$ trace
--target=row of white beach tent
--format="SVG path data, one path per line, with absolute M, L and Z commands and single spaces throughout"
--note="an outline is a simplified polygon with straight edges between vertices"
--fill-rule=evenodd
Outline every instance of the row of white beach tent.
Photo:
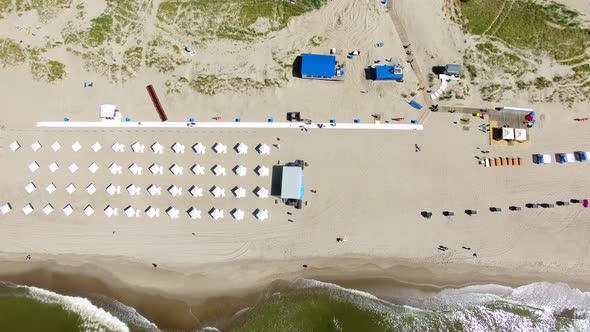
M 153 162 L 148 168 L 151 173 L 155 175 L 160 175 L 164 174 L 164 167 Z M 210 170 L 217 176 L 225 176 L 227 173 L 226 168 L 216 163 Z M 259 165 L 254 169 L 255 173 L 259 176 L 265 177 L 270 175 L 270 171 L 268 167 Z M 144 169 L 136 163 L 133 163 L 126 168 L 134 175 L 142 175 Z M 124 168 L 116 163 L 112 163 L 108 166 L 108 170 L 114 175 L 122 174 Z M 177 164 L 172 164 L 168 169 L 173 175 L 183 175 L 184 171 L 184 167 Z M 236 176 L 247 176 L 247 168 L 242 165 L 236 165 L 232 170 Z M 205 171 L 205 167 L 195 163 L 190 169 L 193 174 L 198 175 L 204 175 Z M 57 162 L 53 162 L 47 166 L 51 173 L 57 172 L 61 168 Z M 33 161 L 28 166 L 29 170 L 33 173 L 37 171 L 40 167 L 39 162 Z M 88 170 L 94 175 L 100 168 L 94 161 L 88 166 Z M 79 170 L 79 167 L 77 163 L 73 162 L 67 167 L 72 174 Z
M 252 212 L 256 219 L 263 221 L 269 218 L 268 210 L 258 208 Z M 126 216 L 130 218 L 135 217 L 141 217 L 141 210 L 130 206 L 123 209 Z M 211 208 L 208 213 L 212 218 L 216 220 L 224 218 L 224 210 L 215 208 Z M 160 209 L 150 206 L 143 211 L 149 218 L 160 217 Z M 170 206 L 165 211 L 168 216 L 172 219 L 178 219 L 180 216 L 180 211 L 174 207 Z M 235 208 L 229 212 L 235 220 L 243 220 L 245 216 L 245 211 Z M 202 211 L 192 207 L 186 211 L 191 219 L 201 219 Z M 102 210 L 108 218 L 118 215 L 118 209 L 109 205 Z M 28 203 L 20 210 L 26 215 L 30 215 L 35 210 L 32 204 Z M 41 211 L 46 215 L 51 215 L 55 209 L 51 203 L 47 203 Z M 68 216 L 75 212 L 70 203 L 62 208 L 63 215 Z M 12 207 L 10 203 L 6 203 L 0 207 L 0 213 L 4 215 L 11 211 Z M 96 210 L 90 205 L 88 205 L 82 210 L 86 216 L 92 216 Z
M 256 151 L 261 155 L 270 155 L 271 150 L 269 145 L 261 143 L 256 146 Z M 133 152 L 138 153 L 145 153 L 145 145 L 139 142 L 134 142 L 130 147 Z M 212 147 L 213 151 L 217 153 L 227 153 L 227 145 L 220 143 L 215 143 Z M 239 154 L 248 154 L 248 146 L 243 143 L 239 143 L 234 146 L 234 150 Z M 163 154 L 165 147 L 158 142 L 154 142 L 150 147 L 155 154 Z M 205 145 L 201 143 L 197 143 L 192 146 L 193 151 L 198 154 L 205 154 L 207 149 Z M 175 153 L 185 153 L 185 147 L 186 146 L 176 141 L 170 148 Z M 125 145 L 116 141 L 110 148 L 115 152 L 125 152 Z M 9 146 L 11 150 L 15 152 L 21 148 L 21 144 L 17 141 L 13 141 Z M 77 141 L 70 146 L 74 152 L 78 152 L 82 149 L 82 145 Z M 31 149 L 36 152 L 43 147 L 39 141 L 35 141 L 31 146 Z M 97 142 L 90 147 L 95 153 L 102 149 L 101 143 Z M 51 146 L 52 150 L 55 152 L 59 151 L 62 147 L 60 143 L 56 141 Z
M 225 189 L 216 185 L 215 185 L 210 188 L 209 192 L 216 198 L 225 197 Z M 252 191 L 258 198 L 269 198 L 269 190 L 263 187 L 257 187 Z M 167 189 L 168 193 L 174 197 L 181 196 L 184 188 L 174 185 L 170 185 Z M 231 191 L 237 199 L 246 197 L 246 189 L 236 185 Z M 152 196 L 157 196 L 161 195 L 162 187 L 152 184 L 145 189 Z M 135 185 L 135 184 L 131 184 L 126 187 L 127 192 L 132 196 L 136 196 L 141 194 L 141 187 Z M 110 183 L 105 190 L 110 196 L 117 194 L 121 194 L 121 187 Z M 188 192 L 195 197 L 203 197 L 203 188 L 194 185 L 189 188 Z M 25 191 L 30 194 L 34 192 L 38 187 L 32 182 L 31 182 L 25 186 Z M 65 189 L 69 194 L 73 194 L 78 189 L 73 183 L 69 183 Z M 97 190 L 96 186 L 91 183 L 85 188 L 88 194 L 93 195 Z M 44 189 L 51 195 L 58 189 L 52 182 Z

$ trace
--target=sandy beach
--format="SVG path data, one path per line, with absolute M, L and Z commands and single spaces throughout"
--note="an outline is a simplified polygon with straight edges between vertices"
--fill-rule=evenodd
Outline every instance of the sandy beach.
M 124 83 L 113 83 L 98 74 L 86 71 L 81 59 L 60 49 L 53 55 L 69 64 L 66 79 L 52 84 L 33 80 L 25 65 L 2 69 L 4 115 L 0 131 L 0 156 L 2 163 L 0 205 L 10 201 L 13 210 L 0 217 L 0 280 L 42 287 L 60 292 L 87 295 L 98 292 L 132 306 L 162 328 L 191 329 L 227 319 L 233 313 L 256 302 L 255 294 L 277 280 L 313 279 L 330 281 L 387 296 L 376 280 L 430 292 L 443 288 L 488 283 L 516 286 L 537 281 L 561 282 L 589 291 L 590 255 L 587 240 L 590 212 L 579 204 L 533 209 L 525 208 L 526 203 L 550 203 L 588 198 L 588 163 L 534 165 L 533 154 L 590 151 L 590 131 L 574 118 L 587 116 L 587 103 L 578 103 L 568 109 L 557 103 L 530 102 L 521 94 L 504 99 L 502 104 L 480 101 L 478 93 L 451 105 L 490 108 L 507 105 L 534 109 L 540 119 L 530 131 L 531 144 L 525 147 L 489 146 L 489 135 L 479 129 L 487 120 L 464 113 L 430 112 L 416 76 L 408 65 L 404 83 L 365 81 L 363 69 L 375 60 L 393 56 L 404 61 L 404 48 L 385 7 L 374 2 L 330 1 L 324 8 L 290 20 L 287 28 L 247 47 L 221 41 L 200 49 L 199 66 L 224 74 L 240 72 L 254 78 L 270 66 L 272 50 L 284 48 L 294 52 L 325 52 L 330 47 L 364 50 L 358 58 L 347 61 L 347 79 L 343 82 L 325 82 L 291 78 L 284 86 L 252 91 L 226 91 L 209 97 L 189 90 L 167 95 L 165 82 L 172 76 L 146 69 Z M 372 122 L 375 113 L 384 121 L 421 119 L 425 130 L 349 130 L 149 128 L 107 128 L 73 129 L 35 127 L 37 121 L 98 121 L 98 104 L 113 103 L 132 121 L 159 121 L 145 88 L 150 83 L 155 87 L 171 121 L 210 121 L 218 115 L 224 121 L 268 121 L 285 121 L 285 112 L 298 111 L 315 122 Z M 466 44 L 458 26 L 445 27 L 449 19 L 412 1 L 398 1 L 403 24 L 412 37 L 417 63 L 425 73 L 438 63 L 460 62 Z M 253 191 L 258 187 L 271 188 L 272 176 L 260 177 L 253 170 L 259 166 L 272 167 L 305 159 L 305 203 L 301 211 L 285 205 L 276 197 L 258 198 Z M 524 166 L 484 168 L 477 161 L 486 157 L 522 157 Z M 0 22 L 5 27 L 40 24 L 34 14 L 17 18 L 14 14 Z M 405 101 L 411 92 L 425 107 L 420 111 L 411 108 Z M 215 221 L 206 213 L 214 207 L 225 210 L 225 218 Z M 271 155 L 259 155 L 254 148 L 262 142 L 271 146 Z M 208 191 L 215 185 L 226 189 L 225 198 L 216 198 Z M 260 222 L 253 214 L 256 209 L 268 209 L 270 218 Z M 202 211 L 202 219 L 191 220 L 186 212 L 192 206 Z M 211 148 L 218 141 L 229 146 L 226 154 L 216 154 Z M 165 190 L 172 184 L 183 188 L 183 196 L 174 197 Z M 160 216 L 151 220 L 144 212 L 150 205 L 160 209 Z M 229 212 L 236 207 L 245 211 L 245 220 L 234 220 Z M 160 196 L 150 196 L 145 189 L 153 183 L 163 189 Z M 246 198 L 235 198 L 231 191 L 236 185 L 246 188 Z M 141 211 L 139 217 L 128 218 L 123 211 L 129 205 Z M 133 183 L 141 188 L 141 195 L 131 197 L 125 188 Z M 219 164 L 226 168 L 227 176 L 215 176 L 210 169 Z M 171 206 L 179 209 L 179 219 L 170 219 L 164 210 Z M 137 141 L 145 145 L 145 153 L 132 153 L 130 146 Z M 248 154 L 239 155 L 233 148 L 239 142 L 249 146 Z M 148 167 L 154 163 L 165 167 L 162 175 L 151 174 Z M 134 162 L 143 168 L 142 175 L 134 175 L 126 168 Z M 203 188 L 203 197 L 194 197 L 187 191 L 194 185 Z M 164 146 L 164 154 L 154 154 L 149 147 L 157 141 Z M 196 154 L 191 147 L 198 142 L 207 146 L 206 154 Z M 239 177 L 231 170 L 240 164 L 247 168 L 247 176 Z M 105 188 L 111 184 L 121 187 L 121 194 L 107 195 Z M 175 153 L 169 148 L 177 141 L 185 146 L 185 154 Z M 108 218 L 103 211 L 108 205 L 118 208 L 118 215 Z M 167 169 L 175 163 L 183 167 L 183 175 L 174 175 Z M 315 35 L 326 37 L 319 47 L 306 42 Z M 194 175 L 190 169 L 195 163 L 206 168 L 203 175 Z M 125 145 L 125 152 L 116 153 L 110 148 L 116 141 Z M 122 174 L 112 174 L 107 168 L 114 163 L 122 166 Z M 35 210 L 27 216 L 20 210 L 30 202 Z M 75 212 L 67 217 L 61 210 L 70 203 Z M 586 3 L 571 1 L 578 10 L 588 11 Z M 49 203 L 56 209 L 47 216 L 41 210 Z M 47 167 L 54 161 L 61 167 L 53 174 Z M 27 194 L 24 188 L 32 181 L 37 190 Z M 411 24 L 427 11 L 422 26 Z M 90 183 L 98 189 L 92 196 L 85 191 Z M 58 189 L 50 195 L 45 188 L 52 182 Z M 89 204 L 95 211 L 91 217 L 82 212 Z M 27 166 L 34 161 L 41 167 L 32 173 Z M 94 175 L 87 168 L 94 162 L 100 167 Z M 14 153 L 9 147 L 15 140 L 22 146 Z M 76 153 L 70 147 L 77 141 L 83 147 Z M 74 162 L 80 167 L 74 174 L 67 167 Z M 77 189 L 70 195 L 65 189 L 71 182 Z M 423 210 L 434 213 L 429 220 L 420 215 Z M 455 211 L 455 217 L 443 217 L 442 211 Z M 94 81 L 94 88 L 83 88 L 84 81 Z M 43 146 L 36 152 L 30 148 L 35 141 Z M 96 153 L 91 148 L 97 141 L 103 148 Z M 477 216 L 466 215 L 467 209 L 478 210 Z M 502 207 L 502 213 L 490 212 L 490 207 Z M 61 150 L 52 151 L 53 142 L 59 142 Z M 179 69 L 190 77 L 192 67 Z M 378 41 L 386 41 L 383 48 L 373 47 Z M 523 207 L 521 211 L 509 211 L 509 206 Z

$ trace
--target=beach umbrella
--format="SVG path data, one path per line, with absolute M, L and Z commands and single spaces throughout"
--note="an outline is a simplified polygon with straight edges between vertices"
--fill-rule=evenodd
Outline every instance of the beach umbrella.
M 105 215 L 110 218 L 110 217 L 115 216 L 118 214 L 118 209 L 114 208 L 109 205 L 104 209 L 104 211 Z
M 213 186 L 210 191 L 213 196 L 217 198 L 224 197 L 225 197 L 225 189 L 221 188 L 217 186 Z
M 145 147 L 146 146 L 138 142 L 136 142 L 131 145 L 131 147 L 132 151 L 136 153 L 144 153 Z
M 118 142 L 115 142 L 111 147 L 114 152 L 124 152 L 124 145 Z
M 147 189 L 148 193 L 152 196 L 159 195 L 161 195 L 161 187 L 156 186 L 152 184 L 151 185 L 147 187 Z
M 57 188 L 56 187 L 53 183 L 51 183 L 45 188 L 47 192 L 51 195 Z
M 529 122 L 534 120 L 534 117 L 530 115 L 526 115 L 525 118 L 528 122 L 529 120 Z
M 146 214 L 150 219 L 155 217 L 159 217 L 160 213 L 160 210 L 155 208 L 151 206 L 149 206 L 145 211 Z
M 70 183 L 70 185 L 69 183 L 67 187 L 66 185 L 66 190 L 70 195 L 74 193 L 76 190 L 77 189 L 73 183 Z
M 195 197 L 202 197 L 203 195 L 203 189 L 199 187 L 195 186 L 192 186 L 189 190 L 190 194 Z
M 164 148 L 159 142 L 155 142 L 155 143 L 151 145 L 151 147 L 152 151 L 156 154 L 163 154 Z
M 256 210 L 254 213 L 257 219 L 261 220 L 262 221 L 263 221 L 269 218 L 268 210 L 264 209 L 256 209 Z
M 70 204 L 67 204 L 62 210 L 65 215 L 67 216 L 71 215 L 74 211 L 74 210 Z
M 225 168 L 220 165 L 215 165 L 212 170 L 215 175 L 218 176 L 224 176 L 226 175 L 226 171 Z
M 94 152 L 97 152 L 102 149 L 102 146 L 97 142 L 93 144 L 92 147 L 91 147 Z
M 172 185 L 168 188 L 168 192 L 174 197 L 182 195 L 182 187 L 177 187 L 176 185 Z
M 30 194 L 37 189 L 36 188 L 35 183 L 31 182 L 25 186 L 25 188 L 26 192 Z
M 23 207 L 22 212 L 26 215 L 28 215 L 34 211 L 34 210 L 33 206 L 29 203 Z
M 177 142 L 176 142 L 172 145 L 171 149 L 176 153 L 184 153 L 185 151 L 185 146 Z
M 53 207 L 49 202 L 42 210 L 46 216 L 47 215 L 48 215 L 53 212 L 54 208 Z
M 40 166 L 39 165 L 35 160 L 34 162 L 30 163 L 28 167 L 29 169 L 32 173 L 39 169 Z
M 172 174 L 177 175 L 182 175 L 183 173 L 183 167 L 176 164 L 173 164 L 169 169 Z
M 160 165 L 153 163 L 149 168 L 150 172 L 155 175 L 158 174 L 162 175 L 163 173 L 163 166 L 158 166 Z
M 248 152 L 248 146 L 243 143 L 240 143 L 236 145 L 235 149 L 238 153 L 239 154 L 247 154 Z
M 12 210 L 10 203 L 5 203 L 4 205 L 0 206 L 0 212 L 3 216 Z
M 94 161 L 88 168 L 91 173 L 94 174 L 98 171 L 99 167 Z
M 231 211 L 231 215 L 237 220 L 243 220 L 245 216 L 245 212 L 242 210 L 236 208 Z
M 166 212 L 171 219 L 175 219 L 179 218 L 179 210 L 173 207 L 169 207 L 166 211 Z
M 234 168 L 234 173 L 239 176 L 245 176 L 247 173 L 247 171 L 246 167 L 242 166 L 243 165 L 239 165 Z
M 224 218 L 224 211 L 216 208 L 214 208 L 209 211 L 210 216 L 215 220 L 218 220 Z
M 246 190 L 244 188 L 240 187 L 235 187 L 233 191 L 234 194 L 236 198 L 242 198 L 246 197 Z
M 260 155 L 270 155 L 270 150 L 271 152 L 270 146 L 269 146 L 266 144 L 259 144 L 256 148 L 256 149 Z
M 221 143 L 217 143 L 213 146 L 213 150 L 217 153 L 227 153 L 227 146 Z
M 91 205 L 87 205 L 84 209 L 84 214 L 89 217 L 90 216 L 94 213 L 94 210 L 92 206 Z
M 589 200 L 588 199 L 584 199 L 583 202 L 583 206 L 584 208 L 588 208 L 589 202 Z
M 59 166 L 56 162 L 52 162 L 48 167 L 48 169 L 51 171 L 49 172 L 55 173 L 58 169 L 59 171 Z
M 269 197 L 269 193 L 267 189 L 263 187 L 257 187 L 255 191 L 256 195 L 260 198 L 267 198 Z
M 115 194 L 120 194 L 120 186 L 116 186 L 112 184 L 111 184 L 106 188 L 106 192 L 111 196 Z
M 52 150 L 55 152 L 59 151 L 61 148 L 61 147 L 60 143 L 56 141 L 57 142 L 54 142 L 51 146 Z
M 18 150 L 21 146 L 17 141 L 13 141 L 9 146 L 12 151 L 14 152 Z
M 141 175 L 142 173 L 142 169 L 144 169 L 135 163 L 132 163 L 128 168 L 131 173 L 135 175 Z
M 141 188 L 132 184 L 126 188 L 126 189 L 131 196 L 133 196 L 140 195 L 141 191 Z
M 206 147 L 202 143 L 198 143 L 194 145 L 192 147 L 195 153 L 200 154 L 205 154 L 206 152 Z
M 191 219 L 201 219 L 202 212 L 199 210 L 193 207 L 191 207 L 187 212 Z
M 268 168 L 264 166 L 258 166 L 255 170 L 255 171 L 259 176 L 263 176 L 264 177 L 269 176 L 269 168 Z
M 31 146 L 32 150 L 35 152 L 39 150 L 40 148 L 41 150 L 42 145 L 37 141 L 35 141 Z
M 124 211 L 129 218 L 134 217 L 138 217 L 139 215 L 139 210 L 137 210 L 131 206 L 129 206 L 125 208 Z
M 82 147 L 80 143 L 77 141 L 72 145 L 72 149 L 75 153 L 76 152 L 80 151 Z
M 71 164 L 70 165 L 68 168 L 72 174 L 76 172 L 79 168 L 77 164 L 75 162 Z
M 205 168 L 203 166 L 196 164 L 191 168 L 191 171 L 196 175 L 203 175 L 205 171 Z

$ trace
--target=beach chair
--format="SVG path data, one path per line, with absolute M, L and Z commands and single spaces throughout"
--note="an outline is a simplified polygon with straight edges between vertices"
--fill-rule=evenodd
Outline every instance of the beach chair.
M 490 167 L 495 167 L 496 165 L 495 159 L 493 158 L 488 159 L 490 160 Z
M 517 158 L 512 158 L 512 163 L 514 166 L 518 165 Z
M 520 157 L 517 158 L 518 166 L 522 166 L 523 161 L 524 160 Z
M 507 165 L 509 166 L 513 166 L 513 162 L 512 158 L 507 158 Z

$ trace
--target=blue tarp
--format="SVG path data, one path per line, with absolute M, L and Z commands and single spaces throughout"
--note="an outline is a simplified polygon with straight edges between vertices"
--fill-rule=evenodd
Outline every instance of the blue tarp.
M 336 74 L 336 57 L 333 55 L 307 54 L 302 54 L 301 74 L 303 78 L 322 78 L 326 79 L 333 78 Z
M 401 71 L 401 66 L 397 65 L 399 66 L 381 65 L 383 66 L 376 66 L 375 69 L 375 79 L 378 80 L 394 80 L 398 81 L 402 79 L 403 79 L 403 74 Z M 399 73 L 395 73 L 395 69 L 399 69 Z
M 419 110 L 421 110 L 423 106 L 416 101 L 415 100 L 411 100 L 408 104 L 415 108 Z
M 587 153 L 582 151 L 580 151 L 576 153 L 578 157 L 578 160 L 581 161 L 588 161 Z

